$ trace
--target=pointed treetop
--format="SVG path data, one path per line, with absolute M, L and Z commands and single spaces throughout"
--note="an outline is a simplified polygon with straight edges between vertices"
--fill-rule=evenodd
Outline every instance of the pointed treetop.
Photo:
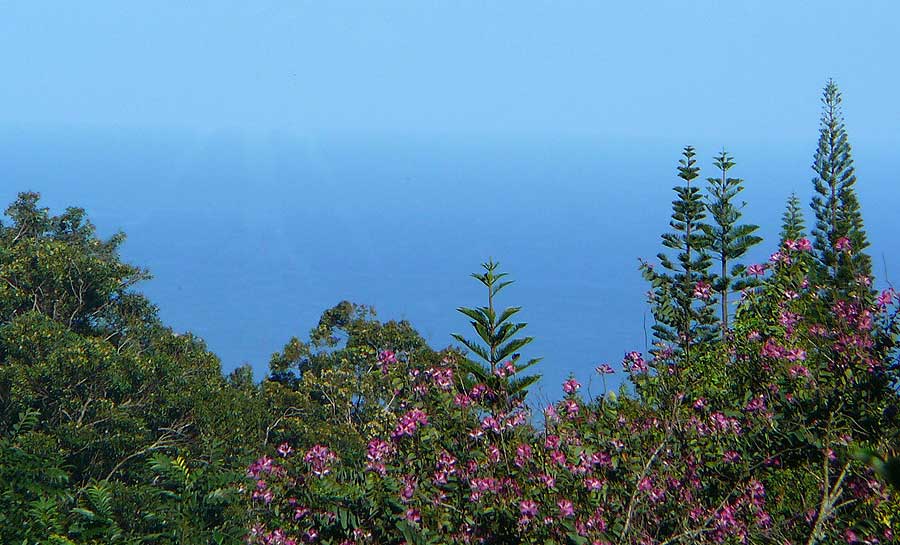
M 757 225 L 739 223 L 745 202 L 737 202 L 738 197 L 744 188 L 742 179 L 729 177 L 729 170 L 736 165 L 733 158 L 724 150 L 714 158 L 714 164 L 718 171 L 718 176 L 708 178 L 708 196 L 706 205 L 711 221 L 701 225 L 708 242 L 707 252 L 713 256 L 718 266 L 718 270 L 714 277 L 713 288 L 719 296 L 721 329 L 723 336 L 728 327 L 729 319 L 729 294 L 744 287 L 737 280 L 743 268 L 734 262 L 745 254 L 753 246 L 759 243 L 762 239 L 754 233 L 759 229 Z
M 836 287 L 840 290 L 846 290 L 856 283 L 860 276 L 871 277 L 871 259 L 864 251 L 869 245 L 863 224 L 860 205 L 855 191 L 856 175 L 849 142 L 841 109 L 842 96 L 833 80 L 828 80 L 822 96 L 823 110 L 820 122 L 820 136 L 812 167 L 816 174 L 813 180 L 814 193 L 811 203 L 815 216 L 815 222 L 811 233 L 818 263 L 817 275 L 823 279 L 829 278 L 837 282 Z
M 456 310 L 469 318 L 472 328 L 476 334 L 475 338 L 467 338 L 460 334 L 452 334 L 453 338 L 459 342 L 482 362 L 467 360 L 463 367 L 478 381 L 507 392 L 507 403 L 524 399 L 527 389 L 539 379 L 539 375 L 523 376 L 521 372 L 535 365 L 540 359 L 531 359 L 524 363 L 520 363 L 520 350 L 534 340 L 532 336 L 516 337 L 527 324 L 522 322 L 514 322 L 510 319 L 520 311 L 522 307 L 511 307 L 501 310 L 495 307 L 494 297 L 505 287 L 513 282 L 509 280 L 501 280 L 509 274 L 497 272 L 500 264 L 491 260 L 481 265 L 485 272 L 471 274 L 487 288 L 487 305 L 473 308 L 460 307 Z
M 686 146 L 683 150 L 683 157 L 679 161 L 678 172 L 678 176 L 683 179 L 688 183 L 699 176 L 700 168 L 696 166 L 695 151 L 692 146 Z
M 802 210 L 800 200 L 793 191 L 788 199 L 785 211 L 782 217 L 782 227 L 780 235 L 780 246 L 787 240 L 796 240 L 805 237 L 805 221 Z

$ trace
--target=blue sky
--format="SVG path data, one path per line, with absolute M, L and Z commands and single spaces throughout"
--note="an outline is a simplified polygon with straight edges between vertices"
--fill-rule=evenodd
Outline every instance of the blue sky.
M 822 87 L 833 76 L 845 94 L 845 111 L 879 283 L 899 271 L 896 153 L 900 146 L 900 73 L 897 69 L 899 2 L 646 2 L 634 5 L 593 2 L 80 2 L 0 2 L 0 180 L 0 201 L 10 202 L 19 190 L 38 190 L 55 211 L 72 204 L 85 207 L 102 234 L 126 230 L 125 259 L 149 268 L 156 277 L 142 287 L 176 331 L 196 331 L 219 356 L 226 371 L 246 361 L 263 377 L 269 357 L 293 335 L 305 336 L 323 310 L 344 299 L 375 305 L 383 318 L 407 318 L 438 348 L 468 325 L 453 309 L 480 304 L 482 293 L 467 275 L 492 255 L 518 280 L 502 304 L 521 305 L 535 342 L 528 356 L 544 356 L 545 392 L 552 397 L 570 371 L 586 382 L 594 365 L 619 361 L 625 351 L 643 348 L 646 311 L 637 260 L 659 252 L 659 233 L 666 229 L 680 147 L 696 145 L 702 167 L 725 145 L 738 161 L 735 174 L 746 179 L 747 220 L 761 225 L 768 242 L 753 251 L 752 260 L 766 259 L 788 194 L 794 190 L 808 203 Z
M 585 133 L 616 138 L 668 136 L 680 142 L 688 139 L 778 141 L 809 138 L 808 120 L 816 114 L 818 104 L 809 98 L 832 76 L 854 100 L 852 127 L 857 136 L 896 149 L 900 108 L 894 96 L 899 82 L 895 56 L 900 44 L 896 28 L 900 7 L 896 2 L 551 2 L 547 1 L 389 2 L 216 2 L 0 2 L 0 63 L 6 73 L 0 91 L 0 122 L 9 125 L 87 126 L 208 130 L 368 133 L 497 133 L 508 136 Z

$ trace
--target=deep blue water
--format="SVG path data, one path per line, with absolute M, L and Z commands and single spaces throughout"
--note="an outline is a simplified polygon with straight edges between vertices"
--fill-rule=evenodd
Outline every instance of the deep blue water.
M 681 141 L 607 141 L 587 135 L 510 139 L 497 136 L 373 135 L 319 135 L 204 133 L 71 128 L 63 129 L 0 129 L 0 197 L 8 204 L 19 190 L 36 190 L 55 211 L 69 205 L 85 207 L 103 235 L 122 229 L 129 235 L 122 252 L 125 260 L 148 268 L 155 278 L 142 286 L 171 327 L 200 335 L 221 358 L 225 370 L 250 362 L 261 379 L 270 358 L 292 336 L 305 337 L 323 310 L 344 299 L 375 306 L 381 318 L 409 319 L 435 348 L 451 344 L 450 332 L 468 332 L 466 320 L 453 309 L 481 304 L 484 293 L 469 275 L 491 256 L 517 281 L 502 294 L 499 304 L 524 306 L 521 316 L 536 340 L 523 355 L 544 358 L 542 395 L 558 398 L 559 384 L 571 372 L 587 384 L 597 363 L 609 362 L 618 369 L 624 351 L 645 349 L 646 287 L 637 270 L 637 257 L 652 258 L 660 248 L 658 234 L 666 228 Z M 747 180 L 745 219 L 762 225 L 766 241 L 750 259 L 761 260 L 772 251 L 785 198 L 795 189 L 807 203 L 811 189 L 811 160 L 816 134 L 813 129 L 807 142 L 738 141 L 732 151 L 739 164 L 735 173 Z M 856 148 L 859 190 L 880 282 L 899 266 L 896 174 L 888 150 Z M 704 168 L 721 144 L 696 142 Z M 601 388 L 595 376 L 591 389 L 596 394 Z

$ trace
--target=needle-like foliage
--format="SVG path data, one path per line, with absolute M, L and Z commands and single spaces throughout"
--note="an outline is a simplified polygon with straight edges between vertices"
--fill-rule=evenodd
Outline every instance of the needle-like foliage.
M 482 265 L 484 272 L 471 275 L 487 288 L 487 305 L 474 308 L 461 307 L 456 310 L 469 318 L 478 340 L 468 339 L 459 334 L 453 334 L 453 338 L 462 344 L 483 362 L 470 362 L 467 369 L 478 382 L 489 384 L 496 383 L 504 385 L 500 390 L 506 391 L 510 402 L 514 402 L 523 399 L 529 387 L 540 379 L 540 375 L 521 376 L 520 373 L 536 364 L 541 359 L 531 359 L 524 363 L 520 363 L 520 349 L 532 342 L 533 336 L 515 337 L 519 332 L 526 327 L 526 323 L 510 321 L 514 316 L 521 311 L 521 307 L 510 307 L 500 311 L 494 307 L 495 296 L 514 281 L 505 279 L 509 274 L 498 272 L 499 264 L 490 260 Z M 504 369 L 504 362 L 509 362 L 512 368 Z

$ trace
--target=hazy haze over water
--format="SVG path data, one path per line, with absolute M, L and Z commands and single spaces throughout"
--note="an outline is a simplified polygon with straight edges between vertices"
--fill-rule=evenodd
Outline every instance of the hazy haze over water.
M 120 228 L 129 235 L 122 254 L 129 261 L 149 268 L 155 277 L 141 287 L 160 308 L 163 319 L 177 330 L 196 332 L 221 357 L 226 371 L 246 361 L 263 377 L 269 357 L 293 335 L 305 336 L 323 310 L 344 299 L 375 306 L 381 319 L 409 319 L 435 348 L 451 344 L 450 332 L 468 332 L 467 322 L 453 310 L 459 305 L 481 305 L 484 294 L 468 275 L 492 255 L 517 282 L 503 293 L 499 304 L 524 306 L 521 316 L 536 339 L 525 355 L 543 357 L 544 391 L 553 397 L 570 370 L 586 382 L 599 362 L 618 364 L 624 351 L 644 348 L 645 285 L 636 268 L 638 257 L 653 258 L 659 249 L 659 233 L 666 228 L 680 145 L 669 142 L 605 142 L 587 137 L 505 140 L 414 136 L 300 138 L 274 133 L 263 138 L 223 132 L 206 134 L 71 129 L 56 131 L 3 131 L 0 170 L 8 181 L 0 197 L 11 202 L 17 190 L 34 189 L 54 211 L 71 204 L 85 207 L 103 235 Z M 746 219 L 763 225 L 767 242 L 754 252 L 754 259 L 763 260 L 772 250 L 784 199 L 793 188 L 808 201 L 814 128 L 807 146 L 773 150 L 736 145 L 737 174 L 746 179 Z M 882 180 L 891 178 L 886 156 L 860 151 L 857 155 L 860 195 L 872 240 L 878 276 L 883 278 L 881 252 L 886 252 L 888 271 L 897 271 L 900 255 L 890 235 L 900 229 L 895 213 L 896 192 Z M 720 148 L 706 143 L 700 147 L 702 165 Z

